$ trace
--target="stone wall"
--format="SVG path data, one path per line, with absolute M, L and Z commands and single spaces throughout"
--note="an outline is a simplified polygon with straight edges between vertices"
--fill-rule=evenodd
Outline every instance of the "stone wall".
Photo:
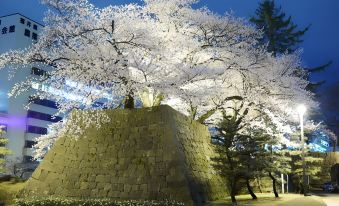
M 67 136 L 60 137 L 28 181 L 22 194 L 30 194 L 34 192 L 41 194 L 58 196 L 88 198 L 137 199 L 159 200 L 164 199 L 171 199 L 183 201 L 188 205 L 200 205 L 205 201 L 227 197 L 226 185 L 213 169 L 209 160 L 214 153 L 210 141 L 210 137 L 207 127 L 189 119 L 168 106 L 129 110 L 106 110 L 107 115 L 111 118 L 111 122 L 102 126 L 98 131 L 94 126 L 84 131 L 84 136 L 76 140 Z

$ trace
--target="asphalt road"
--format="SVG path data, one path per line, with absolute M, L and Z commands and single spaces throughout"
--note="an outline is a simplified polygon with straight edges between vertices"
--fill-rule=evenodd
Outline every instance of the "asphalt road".
M 339 206 L 339 193 L 330 193 L 320 192 L 315 193 L 317 194 L 313 194 L 320 197 L 325 202 L 327 206 Z

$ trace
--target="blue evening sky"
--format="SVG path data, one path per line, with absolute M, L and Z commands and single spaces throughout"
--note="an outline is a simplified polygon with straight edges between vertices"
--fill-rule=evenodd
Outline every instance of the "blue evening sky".
M 281 5 L 286 14 L 292 16 L 292 20 L 302 29 L 311 23 L 311 29 L 303 36 L 304 42 L 300 45 L 304 50 L 303 57 L 303 61 L 306 66 L 311 67 L 320 65 L 330 60 L 334 61 L 331 67 L 325 72 L 320 74 L 314 75 L 314 79 L 318 80 L 327 79 L 327 85 L 329 85 L 339 81 L 339 0 L 276 0 L 276 5 Z M 206 6 L 213 11 L 222 14 L 226 12 L 233 11 L 236 16 L 248 18 L 255 13 L 259 0 L 201 0 L 197 6 Z M 18 12 L 39 22 L 42 22 L 43 15 L 46 10 L 45 6 L 41 5 L 39 0 L 1 0 L 0 11 L 0 16 Z M 112 4 L 139 3 L 143 2 L 140 0 L 88 0 L 98 7 L 103 7 Z

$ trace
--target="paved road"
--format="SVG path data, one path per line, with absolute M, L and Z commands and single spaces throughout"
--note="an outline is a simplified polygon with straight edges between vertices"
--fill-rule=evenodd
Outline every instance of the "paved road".
M 318 192 L 314 195 L 321 197 L 323 201 L 328 205 L 326 206 L 339 206 L 339 193 L 330 193 Z

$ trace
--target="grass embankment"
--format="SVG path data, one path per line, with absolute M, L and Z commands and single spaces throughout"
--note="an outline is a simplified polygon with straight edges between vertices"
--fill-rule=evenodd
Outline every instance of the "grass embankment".
M 14 205 L 14 201 L 16 193 L 21 189 L 22 189 L 25 183 L 23 182 L 17 182 L 17 181 L 13 179 L 14 180 L 4 182 L 0 182 L 0 205 L 3 204 L 7 206 Z
M 321 198 L 314 196 L 310 196 L 304 197 L 303 195 L 295 194 L 282 194 L 279 198 L 275 198 L 273 194 L 258 194 L 258 199 L 253 201 L 249 195 L 243 195 L 237 196 L 238 204 L 240 206 L 326 206 L 326 205 L 321 199 Z M 230 199 L 225 199 L 227 200 L 222 200 L 214 202 L 209 204 L 209 206 L 230 206 L 232 205 Z

